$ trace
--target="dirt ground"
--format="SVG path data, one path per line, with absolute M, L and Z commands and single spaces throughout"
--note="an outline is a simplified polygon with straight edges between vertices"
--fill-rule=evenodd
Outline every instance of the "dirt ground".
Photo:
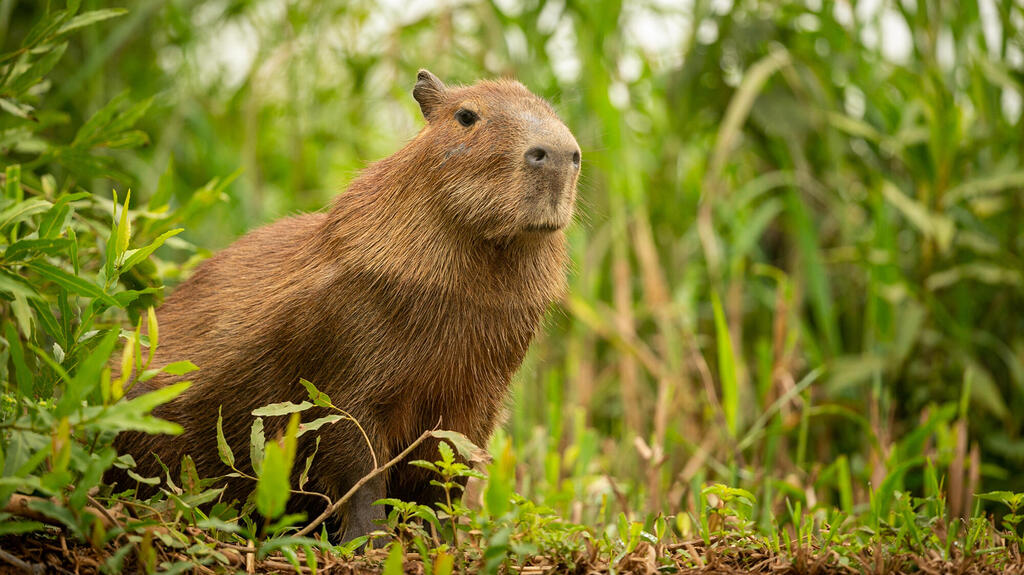
M 989 554 L 945 560 L 937 555 L 930 557 L 908 555 L 888 556 L 867 552 L 845 557 L 833 549 L 828 551 L 803 549 L 791 554 L 775 554 L 746 545 L 727 545 L 716 542 L 707 547 L 702 540 L 665 545 L 652 545 L 642 543 L 631 553 L 614 562 L 615 572 L 651 575 L 660 573 L 734 575 L 924 574 L 929 575 L 1024 575 L 1024 558 Z M 25 573 L 86 574 L 98 573 L 113 550 L 99 550 L 67 540 L 59 535 L 53 536 L 0 536 L 0 575 Z M 562 573 L 584 575 L 609 573 L 612 560 L 593 548 L 569 558 L 557 559 L 541 556 L 502 572 L 535 575 Z M 254 553 L 219 549 L 226 564 L 197 567 L 192 573 L 295 573 L 296 569 L 281 555 L 257 561 Z M 378 574 L 387 551 L 375 550 L 349 561 L 319 554 L 317 573 L 331 575 Z M 188 558 L 179 550 L 154 546 L 158 563 L 172 564 Z M 427 573 L 417 553 L 406 555 L 404 573 L 417 575 Z M 139 564 L 133 553 L 124 558 L 122 573 L 139 572 Z M 473 573 L 479 571 L 479 564 L 472 563 L 458 572 Z M 300 573 L 311 573 L 300 554 Z

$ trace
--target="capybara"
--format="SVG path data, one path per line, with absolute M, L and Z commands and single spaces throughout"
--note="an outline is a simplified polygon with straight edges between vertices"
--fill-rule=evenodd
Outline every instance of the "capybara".
M 201 476 L 218 476 L 229 472 L 218 456 L 215 427 L 219 408 L 223 414 L 223 430 L 240 469 L 252 473 L 248 446 L 254 409 L 273 403 L 308 399 L 300 377 L 312 382 L 363 426 L 381 464 L 439 422 L 483 446 L 499 419 L 507 389 L 548 306 L 564 291 L 567 258 L 563 231 L 572 219 L 581 157 L 577 141 L 548 104 L 514 80 L 483 81 L 468 87 L 447 86 L 427 70 L 420 70 L 413 93 L 427 122 L 417 136 L 395 154 L 368 166 L 326 212 L 290 217 L 253 231 L 202 264 L 158 309 L 159 341 L 154 366 L 188 358 L 200 369 L 184 376 L 161 376 L 131 388 L 133 396 L 184 378 L 194 382 L 182 395 L 153 413 L 184 426 L 179 436 L 124 433 L 115 442 L 120 452 L 132 454 L 144 476 L 160 474 L 153 452 L 175 472 L 183 455 L 190 454 Z M 370 450 L 358 426 L 344 419 L 319 429 L 320 443 L 305 489 L 337 499 L 374 468 Z M 430 504 L 439 496 L 429 472 L 402 462 L 355 492 L 335 535 L 346 541 L 374 530 L 385 509 L 370 503 L 387 496 Z M 322 497 L 293 497 L 289 507 L 314 517 L 325 509 Z M 250 480 L 228 479 L 225 497 L 243 500 L 255 485 Z M 296 474 L 312 450 L 314 432 L 299 438 Z M 267 440 L 282 432 L 287 417 L 266 417 Z M 408 459 L 437 459 L 436 442 L 423 444 Z M 318 408 L 302 413 L 304 422 L 329 413 Z

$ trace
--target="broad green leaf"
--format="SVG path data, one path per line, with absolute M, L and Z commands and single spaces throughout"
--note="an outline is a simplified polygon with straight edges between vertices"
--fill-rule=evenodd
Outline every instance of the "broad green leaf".
M 266 443 L 262 472 L 258 478 L 255 495 L 256 505 L 259 512 L 266 517 L 275 518 L 284 512 L 287 501 L 290 495 L 290 477 L 295 454 L 296 436 L 299 418 L 298 413 L 292 413 L 282 444 L 274 441 Z
M 308 432 L 316 431 L 324 425 L 336 423 L 336 422 L 347 418 L 341 415 L 334 414 L 319 418 L 309 422 L 300 424 L 297 436 L 301 436 Z
M 195 364 L 188 360 L 184 360 L 169 364 L 163 367 L 160 371 L 173 375 L 183 375 L 199 369 Z
M 9 246 L 4 253 L 4 259 L 10 262 L 20 261 L 23 256 L 38 253 L 52 256 L 64 253 L 70 248 L 70 242 L 66 239 L 21 239 Z
M 439 430 L 430 432 L 431 436 L 451 443 L 462 457 L 468 461 L 479 458 L 486 451 L 473 443 L 470 439 L 463 434 L 458 432 L 447 430 Z
M 252 415 L 262 417 L 284 415 L 304 411 L 313 407 L 312 403 L 304 401 L 299 404 L 288 402 L 276 403 L 265 406 L 252 411 Z
M 31 198 L 15 204 L 6 209 L 0 213 L 0 234 L 6 234 L 8 229 L 14 224 L 21 222 L 36 214 L 44 212 L 51 208 L 52 204 L 44 199 L 36 198 Z
M 80 406 L 100 381 L 100 372 L 108 363 L 118 338 L 118 333 L 115 329 L 106 333 L 100 342 L 79 365 L 58 403 L 55 414 L 58 418 L 69 414 Z
M 60 197 L 55 201 L 49 211 L 42 217 L 37 231 L 40 238 L 56 238 L 64 228 L 71 211 L 70 203 L 87 198 L 91 195 L 86 192 L 78 192 L 80 193 L 67 194 Z
M 218 417 L 216 430 L 217 432 L 217 439 L 218 453 L 222 461 L 228 466 L 234 468 L 235 459 L 229 444 L 227 442 L 223 430 L 222 406 L 218 406 Z
M 9 535 L 20 535 L 45 529 L 46 525 L 37 521 L 31 521 L 13 520 L 9 519 L 0 522 L 0 536 Z
M 262 418 L 257 417 L 252 424 L 250 434 L 250 458 L 254 472 L 257 476 L 261 473 L 266 444 L 264 430 L 264 423 Z
M 130 430 L 151 433 L 179 434 L 183 431 L 181 426 L 175 423 L 163 420 L 147 415 L 155 408 L 174 399 L 190 386 L 191 382 L 182 382 L 162 387 L 128 401 L 121 401 L 107 408 L 97 407 L 91 407 L 83 411 L 83 418 L 96 417 L 95 424 L 98 428 L 106 430 Z
M 0 269 L 0 291 L 14 296 L 21 295 L 31 300 L 40 298 L 40 294 L 25 280 L 19 276 L 12 274 L 5 270 Z
M 310 398 L 315 405 L 322 407 L 332 407 L 331 399 L 324 393 L 318 390 L 313 383 L 305 379 L 300 379 L 300 383 L 306 388 Z
M 118 302 L 113 297 L 106 293 L 99 287 L 83 279 L 45 262 L 33 262 L 27 265 L 44 277 L 56 283 L 70 292 L 88 297 L 95 298 L 111 306 L 118 307 Z
M 383 565 L 382 575 L 404 575 L 403 563 L 404 559 L 404 551 L 399 541 L 392 542 L 390 551 Z

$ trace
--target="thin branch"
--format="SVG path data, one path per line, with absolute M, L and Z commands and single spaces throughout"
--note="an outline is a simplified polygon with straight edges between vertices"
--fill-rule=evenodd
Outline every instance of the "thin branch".
M 295 536 L 306 536 L 331 516 L 339 511 L 344 504 L 349 501 L 356 492 L 364 485 L 389 469 L 406 457 L 434 432 L 436 428 L 425 431 L 404 450 L 381 467 L 377 467 L 358 481 L 339 499 L 328 507 L 324 512 L 305 527 L 297 532 Z

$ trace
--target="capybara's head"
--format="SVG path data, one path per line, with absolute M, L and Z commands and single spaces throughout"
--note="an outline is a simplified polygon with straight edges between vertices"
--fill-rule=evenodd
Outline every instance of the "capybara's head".
M 563 229 L 572 219 L 576 188 L 581 162 L 580 149 L 572 134 L 547 102 L 533 94 L 520 83 L 509 80 L 486 81 L 467 87 L 448 86 L 427 70 L 420 70 L 413 93 L 428 123 L 413 142 L 419 157 L 425 159 L 436 185 L 437 205 L 445 218 L 475 235 L 487 239 L 506 239 L 522 235 L 547 235 Z

